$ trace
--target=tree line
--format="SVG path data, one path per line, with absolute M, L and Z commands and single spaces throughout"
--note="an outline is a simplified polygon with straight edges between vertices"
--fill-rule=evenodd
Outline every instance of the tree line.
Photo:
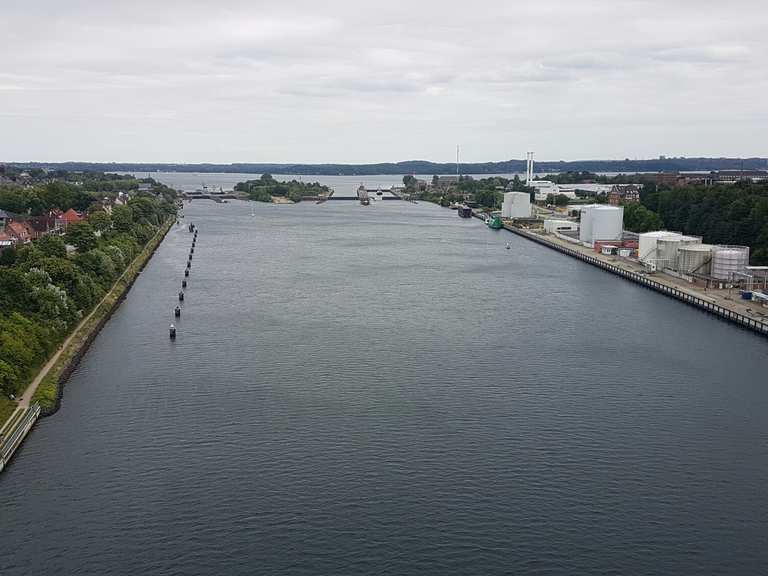
M 244 192 L 248 195 L 251 200 L 263 202 L 271 202 L 273 197 L 284 197 L 294 202 L 299 202 L 305 197 L 311 197 L 329 193 L 329 188 L 316 182 L 310 183 L 294 180 L 286 182 L 282 182 L 275 180 L 271 174 L 265 173 L 258 179 L 238 183 L 234 186 L 235 191 Z
M 0 391 L 7 395 L 18 395 L 32 379 L 35 373 L 84 315 L 97 304 L 130 263 L 176 209 L 174 204 L 162 197 L 145 196 L 130 199 L 126 205 L 113 207 L 110 214 L 104 211 L 94 211 L 82 222 L 70 224 L 63 236 L 50 234 L 16 248 L 8 248 L 0 252 L 0 320 Z M 80 207 L 83 200 L 77 193 L 63 206 Z

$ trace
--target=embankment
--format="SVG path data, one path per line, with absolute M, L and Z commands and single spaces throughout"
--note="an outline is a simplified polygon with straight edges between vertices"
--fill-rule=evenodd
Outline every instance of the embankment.
M 597 267 L 645 287 L 705 311 L 727 321 L 764 336 L 768 336 L 768 323 L 746 316 L 738 312 L 705 300 L 678 288 L 636 272 L 631 271 L 573 249 L 549 241 L 545 238 L 537 234 L 505 224 L 504 228 L 508 231 L 532 241 Z M 483 219 L 479 214 L 473 214 L 476 218 Z
M 141 272 L 153 255 L 175 222 L 175 218 L 170 218 L 133 261 L 86 321 L 79 326 L 55 363 L 42 378 L 32 398 L 32 402 L 38 402 L 42 409 L 39 417 L 49 416 L 57 412 L 61 404 L 65 383 L 77 367 L 100 331 L 125 298 Z

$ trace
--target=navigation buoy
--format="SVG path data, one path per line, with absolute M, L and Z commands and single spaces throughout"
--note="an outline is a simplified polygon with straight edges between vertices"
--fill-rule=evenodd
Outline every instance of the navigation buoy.
M 179 302 L 180 301 L 184 301 L 184 292 L 182 291 L 180 291 L 178 295 Z
M 186 288 L 187 286 L 187 280 L 182 280 L 182 288 Z
M 169 335 L 170 339 L 174 340 L 176 337 L 176 327 L 172 324 L 170 324 L 169 331 Z
M 181 314 L 181 310 L 179 306 L 177 306 L 174 311 L 174 316 L 178 318 Z

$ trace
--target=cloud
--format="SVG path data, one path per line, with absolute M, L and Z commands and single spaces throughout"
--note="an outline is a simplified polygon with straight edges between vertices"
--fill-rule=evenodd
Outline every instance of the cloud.
M 768 43 L 761 25 L 768 19 L 768 7 L 763 1 L 737 0 L 728 4 L 689 0 L 540 0 L 535 3 L 482 0 L 470 6 L 427 0 L 406 5 L 378 0 L 363 3 L 344 0 L 181 1 L 115 0 L 109 2 L 32 0 L 5 9 L 0 24 L 0 129 L 0 159 L 195 161 L 359 162 L 418 157 L 449 160 L 459 142 L 466 160 L 504 159 L 535 148 L 541 158 L 654 156 L 660 153 L 692 155 L 718 146 L 720 154 L 763 154 L 761 133 L 768 127 L 760 96 L 768 87 Z M 722 103 L 738 107 L 740 133 L 727 127 L 732 113 Z M 146 134 L 152 134 L 153 146 L 146 146 Z

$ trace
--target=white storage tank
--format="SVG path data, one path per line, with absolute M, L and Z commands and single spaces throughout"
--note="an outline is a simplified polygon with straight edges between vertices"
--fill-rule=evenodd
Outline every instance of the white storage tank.
M 504 199 L 502 205 L 502 218 L 529 218 L 531 214 L 530 194 L 523 192 L 506 192 L 504 195 Z
M 657 243 L 658 239 L 679 236 L 683 236 L 680 233 L 667 231 L 653 231 L 639 234 L 638 253 L 638 257 L 641 262 L 652 260 L 656 258 Z
M 623 207 L 619 206 L 597 205 L 591 205 L 584 208 L 581 213 L 580 234 L 580 240 L 590 245 L 594 245 L 594 242 L 598 240 L 621 240 L 623 236 Z
M 744 273 L 749 263 L 749 247 L 743 246 L 731 246 L 722 245 L 713 247 L 712 252 L 711 274 L 714 278 L 722 280 L 733 280 L 736 273 Z
M 711 270 L 711 262 L 713 246 L 708 244 L 693 244 L 681 246 L 678 251 L 677 261 L 678 271 L 683 274 L 694 274 L 709 275 Z
M 656 265 L 657 269 L 662 269 L 667 268 L 677 270 L 678 262 L 678 252 L 681 246 L 696 245 L 701 244 L 703 238 L 692 236 L 684 236 L 674 236 L 663 238 L 658 238 L 656 244 L 656 258 L 651 260 L 656 260 Z

